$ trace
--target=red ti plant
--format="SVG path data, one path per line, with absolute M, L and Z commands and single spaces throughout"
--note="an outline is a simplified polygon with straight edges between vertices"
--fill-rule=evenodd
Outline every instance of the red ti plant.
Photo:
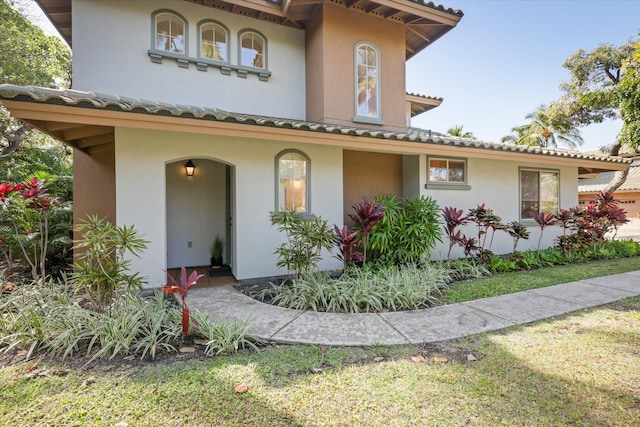
M 506 230 L 510 236 L 514 239 L 514 243 L 513 252 L 516 252 L 517 245 L 520 239 L 528 239 L 530 234 L 526 227 L 517 221 L 512 221 L 506 226 Z
M 358 237 L 358 231 L 350 231 L 345 224 L 341 230 L 337 225 L 334 225 L 335 236 L 334 238 L 340 252 L 339 254 L 335 255 L 337 259 L 341 260 L 344 264 L 344 271 L 347 270 L 349 262 L 361 261 L 363 254 L 356 249 L 359 242 Z
M 467 224 L 469 221 L 467 216 L 464 216 L 464 211 L 453 207 L 446 207 L 442 210 L 445 223 L 445 231 L 450 240 L 449 245 L 449 249 L 447 259 L 450 259 L 450 254 L 452 249 L 455 244 L 461 242 L 462 237 L 461 231 L 456 229 L 460 226 Z
M 162 290 L 167 293 L 180 293 L 183 310 L 182 313 L 182 329 L 183 335 L 188 335 L 190 315 L 188 307 L 186 303 L 186 299 L 188 291 L 192 285 L 196 284 L 199 279 L 205 275 L 199 274 L 194 269 L 187 278 L 186 268 L 181 266 L 180 282 L 176 281 L 167 271 L 167 275 L 171 283 L 164 286 Z
M 59 205 L 59 201 L 47 194 L 46 185 L 48 181 L 34 177 L 30 180 L 18 185 L 13 182 L 0 184 L 0 215 L 6 214 L 13 233 L 10 237 L 19 246 L 25 261 L 29 264 L 33 280 L 37 280 L 39 275 L 41 280 L 45 279 L 46 271 L 45 264 L 49 241 L 49 217 L 50 211 L 55 205 Z
M 383 203 L 376 204 L 374 200 L 370 201 L 365 198 L 363 203 L 358 203 L 354 205 L 355 215 L 353 214 L 349 215 L 351 219 L 355 222 L 356 227 L 361 231 L 362 235 L 361 241 L 363 249 L 363 262 L 366 262 L 368 238 L 369 234 L 374 226 L 383 218 L 386 207 Z
M 544 230 L 547 226 L 551 226 L 557 223 L 556 216 L 552 213 L 538 212 L 531 209 L 530 215 L 536 222 L 540 226 L 541 230 L 537 250 L 539 253 L 541 241 Z

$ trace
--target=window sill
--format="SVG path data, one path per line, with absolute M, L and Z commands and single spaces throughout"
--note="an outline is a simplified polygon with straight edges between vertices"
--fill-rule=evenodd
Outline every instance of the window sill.
M 444 183 L 426 183 L 425 186 L 426 189 L 450 190 L 471 190 L 471 186 L 466 184 Z
M 246 78 L 248 74 L 253 74 L 257 75 L 260 81 L 267 81 L 271 75 L 271 72 L 265 69 L 243 66 L 239 66 L 228 63 L 202 58 L 192 58 L 184 55 L 152 49 L 148 49 L 148 54 L 152 63 L 162 64 L 163 59 L 168 59 L 175 60 L 180 68 L 189 68 L 189 64 L 195 64 L 198 70 L 206 72 L 210 68 L 219 68 L 222 75 L 231 75 L 232 70 L 236 72 L 238 77 L 242 78 Z
M 384 123 L 381 119 L 377 118 L 362 116 L 356 116 L 352 118 L 352 122 L 361 123 L 372 124 L 383 125 Z

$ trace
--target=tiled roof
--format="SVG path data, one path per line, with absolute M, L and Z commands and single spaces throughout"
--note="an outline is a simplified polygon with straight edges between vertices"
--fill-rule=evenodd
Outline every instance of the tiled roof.
M 464 14 L 460 9 L 447 8 L 440 4 L 436 4 L 430 1 L 426 2 L 423 0 L 408 0 L 411 2 L 431 8 L 437 10 L 453 15 L 460 17 L 464 16 Z
M 538 155 L 571 159 L 595 160 L 600 162 L 621 164 L 630 163 L 630 160 L 614 157 L 589 155 L 574 151 L 498 143 L 450 136 L 424 129 L 408 128 L 406 132 L 401 132 L 357 127 L 333 125 L 307 121 L 228 112 L 220 109 L 152 101 L 98 93 L 64 89 L 51 89 L 38 87 L 3 84 L 0 88 L 0 99 L 50 104 L 84 108 L 193 119 L 224 122 L 316 132 L 383 139 L 446 146 Z
M 596 178 L 590 179 L 579 179 L 578 190 L 579 193 L 596 192 L 602 191 L 612 180 L 614 176 L 615 172 L 604 172 L 599 174 Z M 631 191 L 636 190 L 640 191 L 640 160 L 635 160 L 628 169 L 628 175 L 625 181 L 616 191 Z
M 408 96 L 421 98 L 427 100 L 444 101 L 442 100 L 445 98 L 439 97 L 424 95 L 419 94 L 410 92 L 406 92 L 407 97 Z

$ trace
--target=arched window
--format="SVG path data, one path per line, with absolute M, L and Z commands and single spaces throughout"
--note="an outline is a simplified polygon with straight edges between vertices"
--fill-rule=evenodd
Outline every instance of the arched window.
M 202 58 L 224 62 L 228 62 L 229 58 L 229 45 L 228 40 L 229 31 L 221 24 L 210 21 L 200 22 L 199 29 L 199 35 L 200 39 L 199 48 L 200 48 L 199 55 Z
M 257 32 L 252 30 L 247 30 L 239 33 L 239 64 L 242 66 L 246 66 L 256 68 L 265 69 L 267 68 L 266 57 L 267 45 L 266 38 Z
M 163 51 L 170 52 L 182 55 L 187 53 L 187 25 L 186 20 L 174 13 L 169 11 L 158 11 L 154 13 L 154 28 L 153 49 Z
M 309 212 L 309 176 L 310 162 L 308 157 L 302 152 L 295 150 L 286 150 L 276 155 L 276 177 L 277 193 L 276 208 L 278 211 L 291 210 L 302 213 Z
M 365 42 L 360 42 L 355 47 L 355 68 L 356 72 L 355 81 L 355 93 L 356 119 L 370 118 L 371 119 L 380 119 L 380 65 L 379 50 L 372 44 Z

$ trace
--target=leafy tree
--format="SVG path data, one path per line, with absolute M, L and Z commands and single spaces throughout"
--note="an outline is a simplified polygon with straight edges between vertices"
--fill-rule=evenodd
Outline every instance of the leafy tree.
M 639 114 L 640 108 L 640 76 L 638 71 L 640 40 L 631 40 L 618 47 L 607 44 L 601 44 L 590 52 L 580 49 L 569 57 L 564 64 L 571 74 L 570 80 L 561 84 L 564 95 L 559 99 L 551 104 L 548 111 L 553 123 L 559 123 L 566 127 L 578 127 L 601 122 L 607 119 L 621 117 L 623 121 L 623 128 L 617 139 L 609 148 L 610 155 L 618 155 L 620 149 L 624 144 L 636 152 L 640 146 Z M 604 191 L 611 192 L 618 188 L 626 179 L 627 172 L 616 172 L 614 179 Z
M 455 126 L 447 130 L 447 134 L 452 136 L 465 138 L 476 139 L 472 132 L 468 132 L 463 131 L 464 125 L 455 125 Z
M 512 129 L 513 134 L 502 138 L 503 142 L 508 142 L 512 141 L 519 145 L 539 146 L 544 148 L 553 147 L 558 147 L 558 145 L 564 145 L 570 148 L 574 149 L 578 146 L 583 144 L 583 140 L 578 130 L 566 123 L 554 122 L 553 116 L 543 104 L 534 112 L 527 114 L 526 119 L 531 120 L 530 123 Z
M 20 85 L 31 85 L 47 87 L 68 87 L 71 79 L 70 73 L 71 53 L 67 46 L 55 36 L 46 36 L 41 29 L 34 25 L 17 10 L 6 0 L 0 0 L 0 63 L 0 83 L 10 83 Z M 23 140 L 28 139 L 34 131 L 31 127 L 12 118 L 6 109 L 0 107 L 0 158 L 12 153 L 17 150 Z

